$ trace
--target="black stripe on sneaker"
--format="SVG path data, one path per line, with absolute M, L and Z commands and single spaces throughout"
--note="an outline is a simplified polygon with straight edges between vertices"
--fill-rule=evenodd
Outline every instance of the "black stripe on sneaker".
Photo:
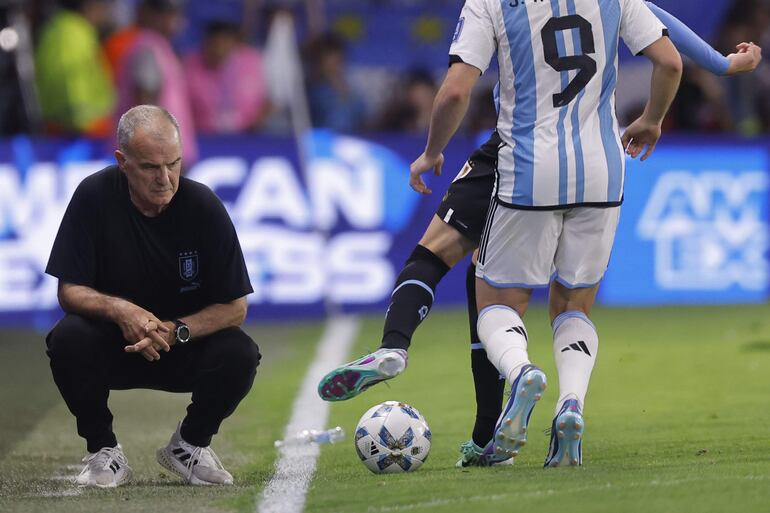
M 180 460 L 183 461 L 183 462 L 188 460 L 191 456 L 190 454 L 185 452 L 185 453 L 180 456 L 179 457 Z
M 180 454 L 185 453 L 185 450 L 181 448 L 178 448 L 171 451 L 175 456 L 179 456 Z

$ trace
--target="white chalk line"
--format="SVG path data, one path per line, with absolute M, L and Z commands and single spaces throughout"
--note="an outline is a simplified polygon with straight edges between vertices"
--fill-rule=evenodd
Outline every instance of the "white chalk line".
M 44 498 L 71 497 L 81 495 L 84 489 L 76 484 L 76 479 L 83 467 L 75 464 L 68 464 L 53 473 L 47 480 L 50 484 L 54 485 L 52 490 L 42 490 L 22 496 L 32 498 L 42 497 Z
M 317 346 L 315 357 L 306 375 L 293 405 L 291 417 L 285 429 L 285 437 L 289 437 L 304 429 L 325 429 L 329 411 L 329 404 L 317 396 L 317 385 L 323 376 L 346 359 L 359 330 L 360 323 L 358 318 L 349 316 L 335 316 L 327 321 L 323 334 Z M 279 450 L 279 455 L 275 465 L 275 472 L 258 499 L 256 511 L 260 513 L 301 513 L 304 508 L 308 488 L 315 472 L 320 449 L 315 443 L 305 445 L 284 445 Z

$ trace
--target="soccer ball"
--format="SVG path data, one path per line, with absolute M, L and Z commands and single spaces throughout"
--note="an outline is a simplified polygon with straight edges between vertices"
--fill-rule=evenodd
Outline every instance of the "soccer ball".
M 410 472 L 418 469 L 427 459 L 431 445 L 431 432 L 423 416 L 413 406 L 397 401 L 387 401 L 371 408 L 362 416 L 356 428 L 355 443 L 357 454 L 368 469 L 377 474 Z

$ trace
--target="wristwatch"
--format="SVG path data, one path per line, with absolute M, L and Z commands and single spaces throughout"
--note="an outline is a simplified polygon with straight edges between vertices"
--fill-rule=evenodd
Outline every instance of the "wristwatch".
M 172 322 L 176 325 L 174 331 L 176 342 L 180 344 L 184 344 L 190 341 L 191 335 L 189 327 L 183 322 L 177 319 Z

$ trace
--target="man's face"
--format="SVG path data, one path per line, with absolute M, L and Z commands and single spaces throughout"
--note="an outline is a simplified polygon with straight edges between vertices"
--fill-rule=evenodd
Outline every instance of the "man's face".
M 163 211 L 171 201 L 178 188 L 181 169 L 181 146 L 177 131 L 171 123 L 162 123 L 155 131 L 141 128 L 136 130 L 128 148 L 124 152 L 119 150 L 114 153 L 120 167 L 126 176 L 132 201 L 143 214 L 156 215 Z

